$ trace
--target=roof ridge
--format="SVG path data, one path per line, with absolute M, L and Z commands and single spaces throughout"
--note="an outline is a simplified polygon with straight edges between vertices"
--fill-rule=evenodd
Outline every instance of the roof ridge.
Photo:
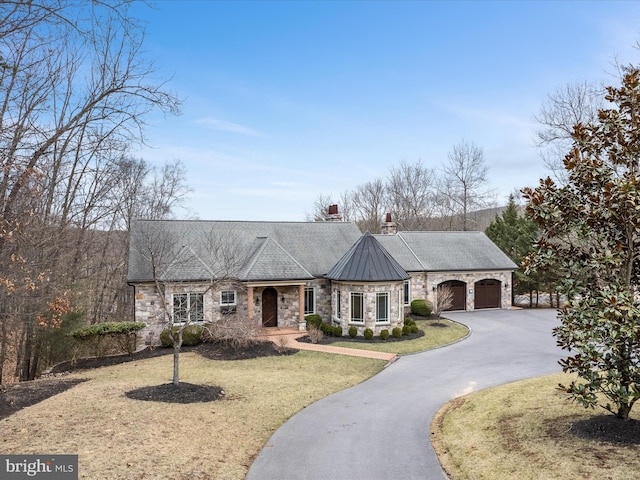
M 243 273 L 244 278 L 249 278 L 251 272 L 260 259 L 262 254 L 270 243 L 275 245 L 279 251 L 283 253 L 307 276 L 313 278 L 314 276 L 276 240 L 268 236 L 256 237 L 258 241 L 262 240 L 262 243 L 253 256 L 252 260 Z
M 397 235 L 401 240 L 403 243 L 421 266 L 423 270 L 427 271 L 427 267 L 418 256 L 415 252 L 409 245 L 406 240 L 402 235 L 403 232 L 398 232 Z
M 161 277 L 167 277 L 167 275 L 175 266 L 179 261 L 183 262 L 184 260 L 182 257 L 183 251 L 188 250 L 194 259 L 202 264 L 211 277 L 212 278 L 215 276 L 211 268 L 200 257 L 190 246 L 186 245 L 182 245 L 182 246 L 174 258 L 169 264 L 165 270 Z

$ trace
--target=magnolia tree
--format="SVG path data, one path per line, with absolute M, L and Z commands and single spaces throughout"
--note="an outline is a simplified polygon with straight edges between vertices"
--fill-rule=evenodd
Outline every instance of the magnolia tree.
M 542 180 L 537 188 L 522 191 L 528 201 L 527 212 L 541 228 L 541 236 L 536 245 L 536 251 L 526 259 L 529 271 L 552 266 L 557 269 L 561 277 L 558 289 L 569 299 L 559 315 L 562 324 L 553 331 L 559 345 L 571 354 L 560 361 L 564 371 L 577 374 L 578 378 L 568 385 L 560 385 L 573 399 L 586 407 L 600 406 L 624 420 L 628 419 L 633 406 L 640 396 L 640 344 L 639 265 L 640 247 L 640 71 L 630 67 L 624 76 L 620 88 L 608 87 L 605 98 L 611 108 L 599 110 L 597 121 L 587 124 L 577 123 L 572 131 L 573 147 L 564 160 L 567 182 L 560 186 L 549 178 Z

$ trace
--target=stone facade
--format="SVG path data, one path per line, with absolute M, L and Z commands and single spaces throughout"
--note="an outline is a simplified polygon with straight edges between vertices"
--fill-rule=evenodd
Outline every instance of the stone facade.
M 511 271 L 488 271 L 486 272 L 446 272 L 430 273 L 426 274 L 426 300 L 433 302 L 437 287 L 443 282 L 453 280 L 461 281 L 466 284 L 466 311 L 472 311 L 475 309 L 475 283 L 486 279 L 496 280 L 500 282 L 501 292 L 501 304 L 499 308 L 507 309 L 512 307 L 511 298 Z
M 304 321 L 304 288 L 314 288 L 315 310 L 323 319 L 343 326 L 343 334 L 347 335 L 350 326 L 356 326 L 360 336 L 366 328 L 371 328 L 377 336 L 382 329 L 392 330 L 395 326 L 402 327 L 404 318 L 410 311 L 410 302 L 415 299 L 425 299 L 432 302 L 438 285 L 449 280 L 463 281 L 466 285 L 466 311 L 474 310 L 474 286 L 476 282 L 487 279 L 498 280 L 501 286 L 501 308 L 511 308 L 511 271 L 498 272 L 440 272 L 436 273 L 412 272 L 410 280 L 409 303 L 404 304 L 404 282 L 354 284 L 318 279 L 295 285 L 272 285 L 277 293 L 277 327 L 298 328 Z M 158 344 L 160 333 L 169 323 L 173 294 L 186 293 L 204 293 L 204 322 L 215 322 L 223 317 L 226 307 L 221 304 L 220 291 L 225 290 L 235 290 L 236 305 L 233 310 L 239 315 L 251 318 L 259 325 L 262 321 L 262 294 L 267 286 L 247 286 L 235 283 L 218 285 L 214 291 L 209 284 L 170 284 L 165 286 L 165 297 L 168 304 L 166 309 L 162 304 L 162 298 L 153 283 L 136 284 L 135 297 L 135 319 L 148 325 L 141 335 L 147 344 Z M 363 322 L 351 323 L 351 293 L 362 293 L 365 317 Z M 389 322 L 376 322 L 376 293 L 388 293 Z
M 377 336 L 383 328 L 390 331 L 395 327 L 402 327 L 404 319 L 403 282 L 383 283 L 366 283 L 354 284 L 343 282 L 333 282 L 332 293 L 331 297 L 334 307 L 331 317 L 333 322 L 343 327 L 343 335 L 347 335 L 349 327 L 354 326 L 358 329 L 358 335 L 363 335 L 365 328 L 370 328 Z M 351 293 L 361 294 L 363 301 L 363 322 L 351 322 L 352 302 Z M 376 302 L 378 293 L 387 294 L 388 312 L 388 320 L 384 322 L 376 322 L 377 313 Z

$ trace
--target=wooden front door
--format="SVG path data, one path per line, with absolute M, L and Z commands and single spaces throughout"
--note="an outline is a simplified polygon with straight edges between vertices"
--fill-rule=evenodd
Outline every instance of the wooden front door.
M 277 327 L 277 293 L 275 289 L 270 286 L 263 291 L 262 296 L 262 323 L 263 327 Z
M 448 311 L 453 311 L 466 310 L 466 286 L 465 282 L 452 280 L 441 283 L 438 287 L 442 286 L 447 287 L 451 289 L 453 293 L 453 299 L 452 304 Z

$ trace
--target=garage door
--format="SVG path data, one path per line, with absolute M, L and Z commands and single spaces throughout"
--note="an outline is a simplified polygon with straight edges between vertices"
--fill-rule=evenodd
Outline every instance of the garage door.
M 466 284 L 461 281 L 446 281 L 438 285 L 438 288 L 443 287 L 448 287 L 452 290 L 453 294 L 453 299 L 452 306 L 445 310 L 449 311 L 462 310 L 466 310 Z
M 496 280 L 482 280 L 475 283 L 474 291 L 475 289 L 474 307 L 475 309 L 490 308 L 500 308 L 501 304 L 501 282 Z

